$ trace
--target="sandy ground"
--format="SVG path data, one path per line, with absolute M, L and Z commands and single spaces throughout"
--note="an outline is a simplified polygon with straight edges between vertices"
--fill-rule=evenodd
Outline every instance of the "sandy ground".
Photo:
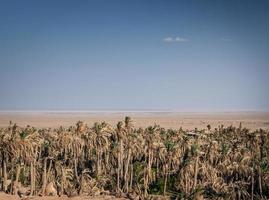
M 0 127 L 4 127 L 8 126 L 10 120 L 16 123 L 20 126 L 24 126 L 29 125 L 41 128 L 48 127 L 70 126 L 75 124 L 79 120 L 86 122 L 90 127 L 95 122 L 105 121 L 115 126 L 117 122 L 123 120 L 125 116 L 130 116 L 133 120 L 134 125 L 137 127 L 145 127 L 151 125 L 158 124 L 166 128 L 178 128 L 182 127 L 185 129 L 204 128 L 209 124 L 213 127 L 218 127 L 218 125 L 223 124 L 227 126 L 231 125 L 238 126 L 241 121 L 243 126 L 253 130 L 260 128 L 269 129 L 269 112 L 226 112 L 204 113 L 187 112 L 183 113 L 177 112 L 0 112 Z
M 33 197 L 29 197 L 24 200 L 124 200 L 124 198 L 117 198 L 113 196 L 98 196 L 94 197 L 86 196 L 80 196 L 69 198 L 65 196 L 63 197 L 58 197 L 48 196 L 42 197 L 37 196 Z M 0 200 L 21 200 L 18 195 L 9 195 L 2 192 L 0 192 Z

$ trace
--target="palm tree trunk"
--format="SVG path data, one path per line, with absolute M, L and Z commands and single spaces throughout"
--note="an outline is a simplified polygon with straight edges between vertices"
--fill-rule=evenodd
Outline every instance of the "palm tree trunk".
M 47 158 L 44 159 L 43 171 L 42 182 L 43 182 L 42 185 L 42 196 L 46 195 L 45 194 L 45 192 L 47 184 L 47 174 L 46 170 L 47 166 Z
M 167 168 L 165 165 L 165 171 L 164 175 L 165 177 L 164 182 L 163 195 L 165 196 L 166 195 L 167 181 L 167 176 L 168 178 L 167 173 Z
M 78 195 L 81 195 L 82 191 L 83 192 L 84 178 L 82 173 L 80 180 L 79 184 L 80 184 L 79 188 L 78 189 Z
M 63 166 L 62 165 L 61 172 L 62 170 L 61 183 L 61 195 L 63 195 L 64 194 L 65 182 L 66 181 L 65 170 Z
M 123 175 L 123 142 L 121 138 L 120 143 L 120 161 L 121 165 L 120 163 L 121 166 L 120 171 L 120 175 L 122 179 Z
M 131 170 L 130 179 L 130 183 L 129 188 L 133 189 L 132 188 L 133 184 L 133 164 L 130 165 L 131 169 L 129 170 Z
M 49 176 L 52 166 L 52 159 L 50 159 L 49 166 L 47 172 L 47 176 Z
M 74 168 L 76 180 L 78 183 L 79 180 L 77 166 L 77 158 L 74 158 Z
M 186 194 L 187 193 L 189 192 L 188 181 L 187 173 L 184 169 L 185 173 L 184 173 L 185 187 L 184 189 Z
M 158 177 L 159 171 L 159 159 L 157 159 L 156 169 L 156 173 Z
M 12 186 L 10 190 L 10 194 L 13 194 L 13 190 L 14 180 L 14 176 L 12 173 L 11 180 L 11 186 Z M 14 170 L 14 162 L 11 161 L 11 171 L 13 174 Z
M 31 189 L 30 194 L 31 196 L 35 194 L 35 162 L 33 161 L 32 160 L 30 168 L 31 178 Z
M 100 172 L 100 168 L 99 163 L 100 165 L 99 159 L 100 161 L 99 152 L 99 148 L 97 143 L 96 149 L 97 163 L 97 167 L 96 165 L 97 169 L 97 179 L 99 176 Z
M 148 188 L 149 178 L 151 171 L 151 152 L 152 151 L 148 150 L 148 164 L 146 170 L 144 184 L 144 189 L 145 189 L 144 193 L 145 197 L 147 196 Z
M 103 175 L 102 174 L 102 155 L 103 153 L 101 149 L 100 148 L 99 159 L 99 174 Z
M 259 177 L 258 182 L 259 180 L 259 187 L 260 195 L 262 196 L 263 195 L 262 186 L 262 182 L 261 169 L 259 165 L 259 172 L 258 170 Z
M 13 194 L 17 195 L 15 194 L 17 194 L 19 182 L 20 170 L 21 166 L 20 168 L 20 164 L 17 164 L 16 169 L 16 176 L 14 184 L 15 187 L 14 188 Z
M 254 194 L 254 174 L 253 169 L 252 167 L 251 174 L 251 200 L 253 200 Z
M 109 153 L 106 149 L 105 154 L 105 161 L 106 159 L 105 164 L 105 168 L 104 166 L 105 171 L 106 172 L 104 172 L 106 176 L 107 172 L 107 168 L 109 165 Z
M 37 194 L 36 193 L 36 160 L 34 160 L 33 170 L 34 180 L 34 188 L 33 195 Z
M 5 193 L 7 190 L 8 185 L 7 184 L 7 163 L 5 158 L 4 157 L 2 163 L 3 161 L 3 169 L 2 167 L 3 173 L 3 189 Z
M 129 166 L 131 154 L 131 150 L 129 148 L 128 150 L 127 161 L 126 162 L 125 171 L 124 175 L 125 187 L 126 192 L 128 193 L 128 176 L 127 178 Z
M 120 189 L 120 153 L 118 150 L 118 161 L 117 176 L 117 190 L 119 193 Z
M 195 164 L 194 179 L 193 190 L 197 189 L 196 188 L 197 182 L 198 168 L 199 157 L 197 155 L 196 157 Z
M 144 199 L 147 195 L 147 177 L 146 179 L 147 175 L 147 169 L 145 169 L 144 172 Z

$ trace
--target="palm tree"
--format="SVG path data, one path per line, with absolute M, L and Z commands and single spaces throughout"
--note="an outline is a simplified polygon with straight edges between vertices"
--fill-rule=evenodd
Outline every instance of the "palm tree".
M 212 129 L 208 126 L 208 131 L 196 129 L 194 133 L 181 128 L 175 130 L 162 128 L 156 125 L 145 128 L 135 129 L 130 117 L 126 117 L 123 122 L 119 122 L 115 128 L 104 122 L 95 124 L 89 129 L 85 123 L 80 121 L 74 126 L 67 128 L 60 127 L 55 129 L 36 129 L 29 126 L 22 128 L 12 123 L 6 128 L 0 128 L 0 149 L 2 190 L 12 193 L 22 193 L 21 187 L 30 187 L 29 194 L 36 195 L 40 190 L 42 195 L 55 194 L 65 194 L 69 196 L 86 192 L 92 195 L 113 193 L 131 198 L 150 198 L 156 194 L 171 198 L 186 199 L 265 199 L 269 199 L 269 131 L 259 130 L 251 132 L 240 125 L 239 128 L 231 126 L 227 127 L 221 126 L 217 129 Z

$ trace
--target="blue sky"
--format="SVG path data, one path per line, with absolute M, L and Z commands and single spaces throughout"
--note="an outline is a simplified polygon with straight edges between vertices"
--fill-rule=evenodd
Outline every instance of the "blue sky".
M 71 1 L 65 0 L 49 1 L 12 1 L 0 1 L 0 110 L 153 110 L 213 111 L 218 110 L 269 110 L 269 65 L 269 1 L 212 0 L 196 1 L 121 0 Z

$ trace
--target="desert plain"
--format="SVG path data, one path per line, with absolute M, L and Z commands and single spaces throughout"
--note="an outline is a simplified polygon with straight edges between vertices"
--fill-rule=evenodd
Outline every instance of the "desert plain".
M 92 126 L 96 122 L 100 122 L 104 121 L 114 126 L 120 121 L 124 120 L 124 116 L 131 116 L 133 123 L 136 128 L 140 127 L 144 128 L 148 126 L 156 124 L 162 127 L 167 128 L 177 129 L 181 127 L 184 129 L 195 129 L 193 128 L 204 129 L 209 123 L 213 129 L 221 125 L 228 126 L 232 125 L 237 127 L 241 123 L 243 127 L 253 130 L 260 129 L 269 129 L 269 112 L 246 111 L 242 112 L 183 112 L 161 111 L 42 111 L 44 112 L 37 111 L 33 112 L 0 112 L 0 127 L 4 127 L 8 126 L 10 121 L 17 124 L 19 126 L 25 126 L 30 125 L 39 128 L 54 128 L 62 126 L 67 127 L 71 125 L 75 125 L 77 121 L 84 121 L 88 126 Z

